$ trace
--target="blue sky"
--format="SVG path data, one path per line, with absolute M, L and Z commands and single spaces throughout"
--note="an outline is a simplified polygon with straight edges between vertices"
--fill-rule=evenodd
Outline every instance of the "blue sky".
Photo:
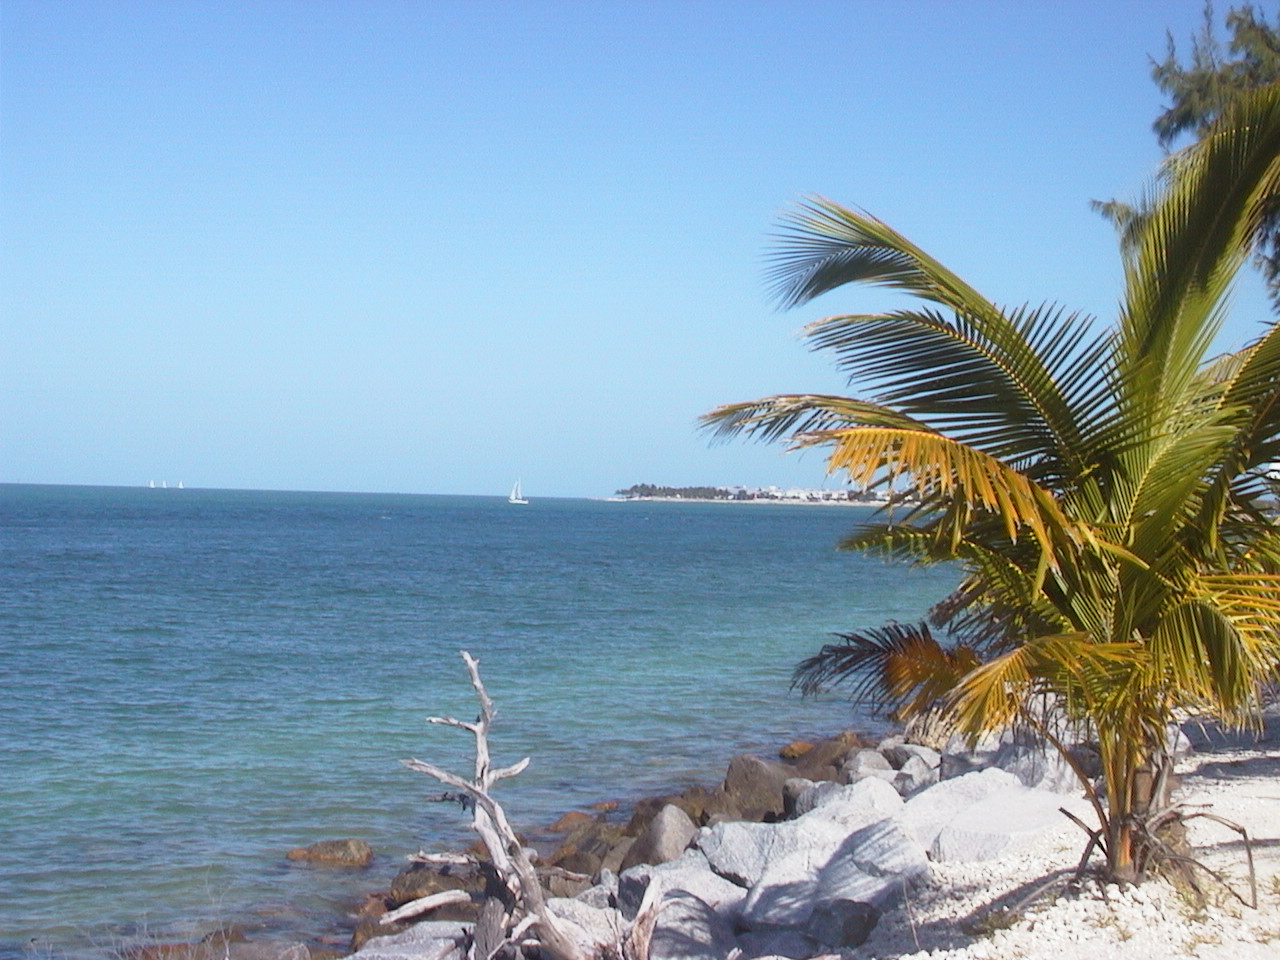
M 711 446 L 694 421 L 714 405 L 781 392 L 845 389 L 826 361 L 802 347 L 796 329 L 821 315 L 885 305 L 884 293 L 840 290 L 798 311 L 776 312 L 761 277 L 778 214 L 809 193 L 860 206 L 893 224 L 1000 303 L 1051 300 L 1111 318 L 1121 279 L 1113 234 L 1087 200 L 1136 194 L 1161 157 L 1149 128 L 1162 103 L 1148 73 L 1169 29 L 1184 47 L 1201 20 L 1202 0 L 1103 2 L 501 2 L 84 2 L 3 0 L 0 28 L 0 481 L 131 485 L 183 479 L 188 486 L 502 494 L 519 475 L 529 496 L 601 496 L 633 483 L 822 485 L 822 458 L 746 443 Z M 1242 344 L 1269 315 L 1252 279 L 1243 283 L 1223 345 Z

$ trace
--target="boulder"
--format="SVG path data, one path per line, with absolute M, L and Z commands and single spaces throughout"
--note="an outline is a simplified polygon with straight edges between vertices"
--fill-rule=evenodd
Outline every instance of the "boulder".
M 989 768 L 942 781 L 921 791 L 906 802 L 902 814 L 902 821 L 910 833 L 927 849 L 931 849 L 940 831 L 964 809 L 988 795 L 999 790 L 1020 786 L 1020 781 L 1014 775 L 995 768 Z
M 852 783 L 869 776 L 874 776 L 892 782 L 896 772 L 888 760 L 877 750 L 864 748 L 852 753 L 846 760 L 841 768 L 839 779 L 845 783 Z
M 814 940 L 828 947 L 838 950 L 854 948 L 865 942 L 879 920 L 880 912 L 870 903 L 839 899 L 819 904 L 815 907 L 805 927 L 805 933 Z
M 945 862 L 993 860 L 1030 843 L 1044 833 L 1062 826 L 1067 821 L 1061 811 L 1064 807 L 1087 822 L 1092 810 L 1087 801 L 1040 790 L 1033 790 L 1020 785 L 996 791 L 964 808 L 939 831 L 929 850 L 935 860 Z
M 784 819 L 793 819 L 801 813 L 797 808 L 798 799 L 815 785 L 814 781 L 799 777 L 792 777 L 785 781 L 783 787 Z
M 367 867 L 372 863 L 374 856 L 372 848 L 363 840 L 352 838 L 321 841 L 303 848 L 292 849 L 287 855 L 289 860 L 310 862 L 328 866 L 362 868 Z
M 757 821 L 776 819 L 782 816 L 784 811 L 783 784 L 794 772 L 793 768 L 752 755 L 740 755 L 730 762 L 723 785 L 723 793 L 733 801 L 746 819 Z
M 440 960 L 465 960 L 465 944 L 471 928 L 469 924 L 430 921 L 419 923 L 399 934 L 371 939 L 358 951 L 350 956 L 361 960 Z
M 586 823 L 593 822 L 596 818 L 591 814 L 581 811 L 570 811 L 562 815 L 547 831 L 551 833 L 562 834 L 568 833 Z
M 816 781 L 839 779 L 840 769 L 850 752 L 859 749 L 865 745 L 863 740 L 855 734 L 847 732 L 838 737 L 820 742 L 793 763 L 793 775 Z
M 816 785 L 813 792 L 819 797 L 814 808 L 795 820 L 766 824 L 740 822 L 719 824 L 701 831 L 694 842 L 715 872 L 737 884 L 748 887 L 758 883 L 771 864 L 800 851 L 815 862 L 823 860 L 836 850 L 851 832 L 894 815 L 902 811 L 902 801 L 890 785 L 879 779 L 867 779 L 856 784 L 843 786 Z
M 473 894 L 483 893 L 485 886 L 485 877 L 476 864 L 433 864 L 411 863 L 393 878 L 389 894 L 392 906 L 399 907 L 413 900 L 449 890 L 463 890 Z M 432 916 L 432 920 L 448 922 L 456 926 L 457 921 L 473 921 L 479 908 L 476 903 L 447 904 L 437 909 Z
M 649 960 L 727 960 L 738 948 L 733 928 L 713 907 L 687 891 L 675 889 L 664 896 L 650 943 Z
M 625 926 L 620 913 L 617 909 L 608 906 L 602 907 L 594 906 L 577 899 L 551 898 L 546 901 L 547 908 L 557 917 L 568 921 L 584 930 L 589 937 L 599 944 L 611 944 L 619 940 L 619 934 Z
M 678 859 L 661 865 L 642 864 L 629 869 L 619 876 L 616 899 L 618 907 L 628 920 L 634 919 L 650 883 L 660 884 L 664 894 L 676 891 L 687 891 L 715 909 L 726 919 L 734 918 L 746 892 L 743 886 L 735 884 L 713 871 L 705 856 L 697 849 L 690 849 Z
M 900 770 L 913 757 L 920 759 L 928 768 L 935 769 L 939 767 L 942 755 L 937 751 L 925 746 L 906 742 L 880 746 L 879 751 L 890 763 L 893 768 Z
M 811 752 L 815 746 L 812 742 L 797 740 L 787 744 L 779 750 L 779 758 L 786 760 L 796 760 Z
M 1010 742 L 1002 745 L 991 760 L 991 765 L 1015 775 L 1025 787 L 1063 794 L 1081 794 L 1082 787 L 1069 762 L 1054 748 L 1046 743 L 1026 743 Z
M 898 771 L 892 784 L 899 794 L 905 797 L 910 796 L 924 788 L 938 782 L 938 766 L 929 766 L 925 759 L 916 755 L 910 755 Z
M 737 934 L 737 942 L 742 951 L 742 960 L 756 960 L 756 958 L 779 957 L 788 960 L 807 960 L 826 952 L 821 945 L 812 938 L 797 930 L 778 930 L 776 931 L 749 931 Z
M 600 820 L 593 819 L 581 823 L 567 834 L 560 846 L 547 859 L 547 864 L 590 877 L 596 875 L 612 852 L 624 839 L 626 828 Z
M 640 863 L 660 864 L 674 860 L 681 856 L 699 829 L 684 810 L 673 804 L 667 804 L 649 824 L 645 831 L 631 843 L 620 865 L 623 870 Z
M 883 819 L 850 833 L 833 849 L 799 846 L 769 864 L 758 881 L 750 888 L 741 908 L 741 920 L 746 929 L 798 928 L 808 923 L 819 906 L 837 901 L 865 902 L 880 910 L 897 901 L 912 882 L 928 873 L 926 850 L 894 819 Z

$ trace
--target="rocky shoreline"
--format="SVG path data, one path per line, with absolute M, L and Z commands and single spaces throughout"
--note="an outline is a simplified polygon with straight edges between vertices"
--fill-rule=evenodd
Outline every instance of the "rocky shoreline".
M 653 944 L 653 960 L 719 960 L 778 956 L 801 960 L 824 955 L 993 957 L 1023 922 L 1077 944 L 1081 928 L 1050 916 L 1063 904 L 1092 917 L 1103 903 L 1115 930 L 1147 930 L 1170 910 L 1167 885 L 1152 883 L 1120 898 L 1083 892 L 1035 914 L 1040 904 L 1022 908 L 1014 894 L 1034 881 L 1071 871 L 1084 838 L 1058 811 L 1063 807 L 1087 820 L 1091 814 L 1066 766 L 1047 750 L 1007 737 L 973 753 L 920 736 L 892 736 L 878 743 L 847 733 L 816 743 L 788 743 L 775 759 L 746 755 L 732 759 L 721 784 L 645 799 L 625 810 L 610 802 L 567 814 L 551 829 L 560 839 L 543 850 L 539 872 L 555 913 L 581 926 L 605 929 L 632 916 L 649 885 L 660 884 L 665 904 Z M 476 912 L 484 881 L 473 863 L 409 863 L 384 890 L 369 895 L 356 912 L 350 943 L 247 939 L 239 931 L 221 932 L 199 944 L 152 946 L 136 953 L 143 960 L 313 960 L 354 952 L 363 960 L 406 960 L 456 955 Z M 361 841 L 335 841 L 292 852 L 291 858 L 347 869 L 368 864 L 373 854 Z M 466 901 L 445 906 L 417 922 L 382 923 L 385 914 L 419 897 L 448 890 L 465 891 Z M 1250 938 L 1272 918 L 1279 889 L 1273 847 L 1262 847 L 1264 911 L 1253 911 Z M 1271 836 L 1280 831 L 1279 796 L 1270 810 Z M 1172 952 L 1167 937 L 1151 956 L 1201 956 Z M 1207 935 L 1174 925 L 1184 940 Z M 1062 946 L 1042 954 L 1063 960 Z M 1221 940 L 1223 929 L 1200 924 Z M 1038 955 L 1024 943 L 1018 948 L 1024 956 Z M 1015 922 L 1000 911 L 1019 908 Z M 1125 925 L 1128 913 L 1147 920 Z M 1026 880 L 1001 891 L 1014 877 Z M 1190 753 L 1184 766 L 1204 756 Z

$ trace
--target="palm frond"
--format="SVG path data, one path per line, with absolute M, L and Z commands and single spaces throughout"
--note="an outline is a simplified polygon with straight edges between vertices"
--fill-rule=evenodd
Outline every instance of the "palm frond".
M 832 395 L 799 394 L 774 396 L 758 400 L 721 406 L 700 418 L 701 425 L 719 439 L 742 435 L 769 442 L 791 438 L 795 435 L 859 425 L 891 426 L 903 429 L 923 429 L 924 425 L 910 417 L 883 405 Z
M 840 643 L 824 645 L 818 653 L 801 662 L 793 673 L 792 685 L 808 696 L 836 685 L 849 685 L 852 699 L 903 714 L 917 713 L 925 710 L 950 690 L 957 680 L 978 663 L 976 652 L 964 645 L 945 647 L 933 636 L 927 625 L 891 623 L 881 627 L 854 633 L 838 634 Z

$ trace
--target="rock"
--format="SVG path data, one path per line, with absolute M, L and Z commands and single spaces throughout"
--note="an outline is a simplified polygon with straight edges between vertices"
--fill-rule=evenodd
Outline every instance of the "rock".
M 931 849 L 940 831 L 964 809 L 993 792 L 1021 785 L 1017 777 L 1003 770 L 990 768 L 942 781 L 925 789 L 907 801 L 902 812 L 902 821 L 912 835 L 927 849 Z
M 403 933 L 371 939 L 351 957 L 362 960 L 465 960 L 464 945 L 471 929 L 471 924 L 429 921 L 415 924 Z
M 755 958 L 780 957 L 789 960 L 807 960 L 824 952 L 820 944 L 810 937 L 796 930 L 778 930 L 774 931 L 744 932 L 737 935 L 737 942 L 742 951 L 742 960 L 755 960 Z
M 866 941 L 879 919 L 879 911 L 869 903 L 841 899 L 819 904 L 815 908 L 805 927 L 806 934 L 822 944 L 835 949 L 846 949 L 859 946 Z
M 1093 809 L 1084 799 L 1074 799 L 1046 791 L 1029 789 L 1019 784 L 1015 787 L 996 791 L 966 807 L 941 828 L 931 846 L 930 852 L 935 860 L 949 862 L 990 860 L 1026 845 L 1045 832 L 1060 826 L 1066 821 L 1060 809 L 1064 807 L 1087 821 Z
M 786 745 L 779 750 L 779 757 L 786 760 L 795 760 L 800 758 L 811 752 L 815 746 L 813 743 L 797 740 Z
M 1014 774 L 1025 787 L 1058 793 L 1079 795 L 1083 788 L 1067 760 L 1053 747 L 1045 743 L 1030 744 L 1013 742 L 1003 744 L 990 761 L 993 766 Z
M 569 811 L 563 815 L 547 830 L 551 833 L 565 834 L 586 823 L 594 822 L 596 818 L 590 814 L 580 811 Z
M 591 810 L 598 813 L 605 813 L 617 811 L 620 805 L 618 801 L 613 800 L 607 801 L 598 801 L 590 806 Z
M 612 907 L 596 907 L 577 899 L 550 898 L 546 902 L 547 906 L 555 916 L 568 920 L 584 930 L 598 944 L 612 944 L 618 940 L 618 933 L 625 928 L 620 912 Z
M 753 755 L 740 755 L 731 761 L 727 770 L 723 786 L 724 793 L 735 803 L 745 818 L 760 821 L 780 818 L 784 812 L 783 785 L 793 772 L 791 768 L 785 765 L 768 761 Z
M 642 834 L 631 843 L 622 863 L 623 870 L 640 863 L 660 864 L 674 860 L 681 856 L 697 832 L 697 827 L 685 811 L 673 804 L 667 804 L 657 815 Z
M 883 819 L 848 834 L 831 852 L 819 847 L 800 846 L 768 864 L 759 881 L 750 888 L 741 908 L 742 923 L 749 929 L 771 929 L 781 927 L 801 927 L 809 921 L 818 905 L 840 900 L 868 903 L 880 910 L 897 901 L 911 882 L 928 873 L 926 850 L 894 819 Z
M 786 780 L 783 785 L 784 819 L 793 819 L 799 815 L 797 811 L 797 801 L 804 793 L 814 787 L 815 782 L 806 778 L 793 777 Z
M 649 955 L 650 960 L 727 960 L 738 946 L 732 927 L 713 907 L 687 891 L 677 890 L 665 895 L 651 939 Z
M 897 743 L 887 747 L 882 744 L 879 751 L 890 763 L 893 768 L 900 770 L 913 757 L 920 759 L 928 768 L 935 769 L 940 766 L 941 756 L 939 752 L 928 747 L 912 743 Z
M 797 818 L 806 814 L 820 805 L 823 799 L 848 786 L 832 781 L 815 782 L 797 779 L 789 780 L 787 784 L 808 784 L 809 786 L 800 792 L 793 802 L 792 819 Z
M 369 866 L 374 858 L 373 850 L 366 841 L 349 837 L 348 839 L 320 841 L 304 848 L 297 848 L 286 854 L 289 860 L 311 862 L 327 866 L 362 868 Z
M 851 783 L 868 776 L 875 776 L 891 782 L 894 778 L 895 772 L 891 764 L 879 751 L 871 749 L 860 749 L 847 758 L 840 771 L 840 780 L 845 783 Z
M 794 775 L 815 781 L 833 780 L 838 779 L 841 767 L 850 752 L 861 748 L 864 744 L 863 740 L 855 734 L 848 732 L 834 739 L 821 741 L 794 763 Z
M 893 782 L 894 787 L 900 795 L 907 797 L 932 784 L 938 782 L 938 768 L 929 766 L 926 760 L 916 755 L 911 755 L 897 772 Z
M 679 890 L 693 894 L 727 919 L 736 918 L 738 907 L 747 893 L 745 889 L 714 872 L 703 854 L 695 849 L 690 849 L 678 859 L 661 865 L 637 865 L 618 877 L 617 905 L 627 919 L 633 919 L 650 884 L 660 883 L 664 894 Z
M 610 870 L 602 869 L 597 883 L 593 886 L 580 893 L 574 898 L 590 906 L 603 908 L 616 906 L 619 883 L 618 877 Z
M 224 939 L 216 933 L 213 939 L 207 937 L 199 943 L 174 943 L 154 944 L 128 951 L 126 955 L 134 960 L 310 960 L 311 954 L 309 948 L 303 943 L 295 941 L 245 941 L 242 936 L 237 939 Z
M 607 872 L 615 874 L 620 873 L 622 869 L 622 864 L 636 839 L 624 835 L 602 860 L 597 876 L 601 876 Z
M 548 864 L 576 873 L 591 877 L 596 875 L 616 846 L 624 840 L 626 828 L 599 820 L 591 819 L 578 825 L 565 838 L 559 848 L 547 858 Z
M 701 831 L 693 844 L 702 852 L 715 872 L 739 885 L 749 887 L 759 882 L 770 864 L 801 851 L 804 857 L 818 861 L 829 857 L 852 831 L 898 814 L 903 808 L 902 801 L 890 785 L 878 779 L 868 779 L 852 785 L 813 788 L 820 796 L 820 805 L 797 819 L 773 824 L 725 823 Z
M 392 880 L 389 897 L 393 906 L 398 907 L 413 900 L 448 890 L 464 890 L 473 894 L 483 893 L 485 886 L 485 878 L 476 864 L 431 864 L 411 863 Z M 478 908 L 476 903 L 447 904 L 432 913 L 433 922 L 447 922 L 455 924 L 460 921 L 470 921 L 475 918 Z

